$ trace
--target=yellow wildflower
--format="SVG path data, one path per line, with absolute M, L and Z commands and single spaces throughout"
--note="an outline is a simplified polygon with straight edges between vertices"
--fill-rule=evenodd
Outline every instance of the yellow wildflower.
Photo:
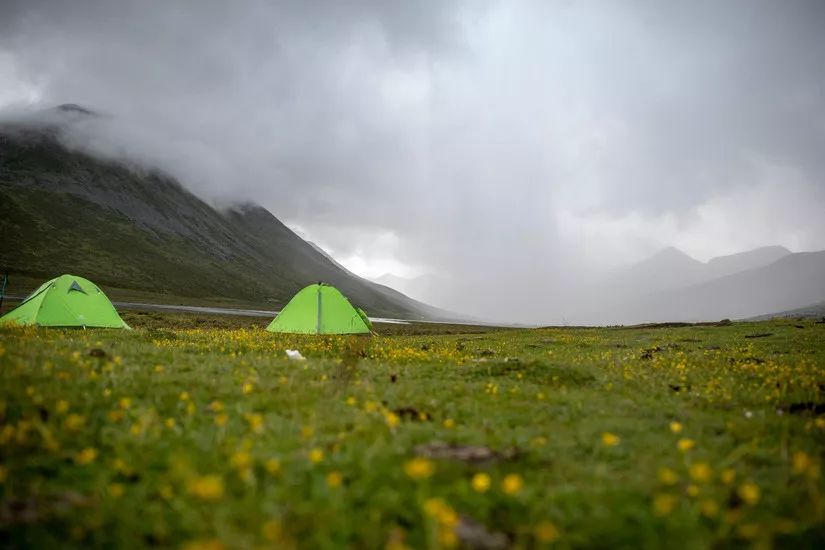
M 217 475 L 212 474 L 195 478 L 189 483 L 188 488 L 190 494 L 198 499 L 206 501 L 216 501 L 222 499 L 224 492 L 224 486 L 223 479 Z
M 123 460 L 119 458 L 117 458 L 112 462 L 114 470 L 121 474 L 128 475 L 132 473 L 131 470 Z
M 239 451 L 234 453 L 230 459 L 230 465 L 237 469 L 244 469 L 249 468 L 252 464 L 252 458 L 249 452 L 243 451 Z
M 616 435 L 609 432 L 605 432 L 601 434 L 601 440 L 603 445 L 609 447 L 614 447 L 620 443 L 620 438 Z
M 170 417 L 165 420 L 165 424 L 167 428 L 172 429 L 174 428 L 176 424 L 176 420 Z
M 442 500 L 439 499 L 438 506 L 432 510 L 432 515 L 442 527 L 453 528 L 459 523 L 459 516 L 452 507 Z
M 118 483 L 114 483 L 109 486 L 108 491 L 110 495 L 114 498 L 119 498 L 124 494 L 125 490 L 123 484 Z
M 679 479 L 678 475 L 675 471 L 671 469 L 666 467 L 661 467 L 658 472 L 658 478 L 661 483 L 668 485 L 673 485 L 677 483 Z
M 336 488 L 340 487 L 343 481 L 343 476 L 340 472 L 336 471 L 330 471 L 326 477 L 326 481 L 327 485 L 331 488 Z
M 453 548 L 457 546 L 458 542 L 458 538 L 453 529 L 445 528 L 439 529 L 438 541 L 441 547 L 448 548 Z
M 521 477 L 517 474 L 509 474 L 502 479 L 501 487 L 502 491 L 506 494 L 510 495 L 514 495 L 521 491 L 523 485 L 523 481 Z
M 67 416 L 64 422 L 64 427 L 67 431 L 74 432 L 79 431 L 83 426 L 85 422 L 85 418 L 82 416 L 74 413 Z
M 722 481 L 725 485 L 729 485 L 733 483 L 735 479 L 736 475 L 735 470 L 729 468 L 722 471 L 720 477 Z
M 242 392 L 247 395 L 252 393 L 254 390 L 254 386 L 251 382 L 247 382 L 243 384 L 242 388 Z
M 536 525 L 533 531 L 535 539 L 541 543 L 552 543 L 559 539 L 560 535 L 560 532 L 558 528 L 553 522 L 547 521 L 543 521 Z
M 448 418 L 443 421 L 443 427 L 446 429 L 453 429 L 455 426 L 455 422 L 452 418 Z
M 132 402 L 131 398 L 125 397 L 124 397 L 119 400 L 118 404 L 121 409 L 125 410 L 130 408 L 132 403 Z
M 218 426 L 224 426 L 227 424 L 228 420 L 228 416 L 225 414 L 217 414 L 214 419 L 214 423 Z
M 683 429 L 683 425 L 680 422 L 676 421 L 672 421 L 669 425 L 670 429 L 672 433 L 676 434 L 680 433 Z
M 55 408 L 57 413 L 59 414 L 63 414 L 67 412 L 69 410 L 70 406 L 69 402 L 61 399 L 57 403 Z
M 433 475 L 435 471 L 435 464 L 428 459 L 421 457 L 417 457 L 405 463 L 404 468 L 406 475 L 412 479 L 419 480 L 427 478 Z
M 755 505 L 759 501 L 761 492 L 758 486 L 753 481 L 748 481 L 738 487 L 737 493 L 747 505 Z
M 400 419 L 396 413 L 389 411 L 384 414 L 385 420 L 387 424 L 390 428 L 396 428 L 400 423 Z
M 264 466 L 268 473 L 272 475 L 276 475 L 280 472 L 281 468 L 281 463 L 279 459 L 275 458 L 270 458 L 265 462 Z
M 692 464 L 689 469 L 689 474 L 694 481 L 701 483 L 706 483 L 710 480 L 712 475 L 712 471 L 710 467 L 707 463 L 701 462 L 697 462 L 699 463 Z
M 678 450 L 685 452 L 689 451 L 695 447 L 695 442 L 691 439 L 686 438 L 678 439 L 677 446 Z
M 444 507 L 447 506 L 443 499 L 435 497 L 436 498 L 430 498 L 425 501 L 423 508 L 425 512 L 428 516 L 435 517 L 439 514 L 440 510 Z
M 179 398 L 180 400 L 185 402 L 189 400 L 190 398 L 190 396 L 188 392 L 185 391 L 180 393 Z
M 311 463 L 317 464 L 323 461 L 324 455 L 323 451 L 319 448 L 313 448 L 308 452 L 308 457 Z
M 79 465 L 84 465 L 88 464 L 92 462 L 96 459 L 98 453 L 96 449 L 89 447 L 84 449 L 80 452 L 75 455 L 75 462 Z
M 677 504 L 677 500 L 675 496 L 663 493 L 655 496 L 653 502 L 654 513 L 658 516 L 665 516 L 670 514 Z
M 813 463 L 811 457 L 807 453 L 800 451 L 793 453 L 792 462 L 792 469 L 795 474 L 802 474 L 806 473 Z
M 700 505 L 700 510 L 703 515 L 709 518 L 716 517 L 719 511 L 719 505 L 714 501 L 709 499 L 703 501 Z
M 245 416 L 251 430 L 257 433 L 262 432 L 264 428 L 264 420 L 263 416 L 259 413 L 246 413 Z
M 474 475 L 471 481 L 471 486 L 476 492 L 483 493 L 489 490 L 491 483 L 491 479 L 489 475 L 481 472 Z

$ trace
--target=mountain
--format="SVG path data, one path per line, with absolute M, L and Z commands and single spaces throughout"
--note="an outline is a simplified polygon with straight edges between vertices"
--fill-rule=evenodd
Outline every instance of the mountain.
M 221 212 L 193 195 L 167 174 L 126 163 L 102 160 L 64 146 L 61 137 L 73 117 L 98 116 L 81 107 L 70 105 L 56 109 L 65 118 L 49 118 L 47 122 L 21 121 L 0 123 L 0 234 L 4 235 L 0 249 L 0 266 L 12 273 L 40 279 L 67 272 L 85 275 L 102 285 L 148 293 L 160 300 L 173 296 L 221 300 L 226 298 L 278 309 L 301 287 L 320 280 L 337 286 L 356 304 L 374 316 L 412 318 L 438 318 L 441 312 L 384 286 L 363 279 L 343 269 L 297 235 L 264 208 L 250 204 L 236 205 Z
M 790 254 L 789 250 L 781 246 L 767 246 L 726 256 L 714 257 L 705 263 L 691 257 L 679 249 L 672 247 L 665 248 L 648 258 L 614 274 L 605 284 L 611 294 L 632 295 L 643 295 L 681 288 L 756 268 L 768 265 Z
M 707 270 L 709 278 L 716 278 L 725 276 L 770 264 L 792 253 L 787 248 L 780 246 L 766 246 L 740 253 L 712 258 L 707 263 Z
M 670 247 L 662 250 L 650 257 L 616 274 L 612 279 L 607 281 L 607 285 L 613 293 L 628 294 L 649 293 L 686 286 L 703 280 L 706 276 L 706 265 L 674 247 Z
M 567 318 L 581 324 L 606 324 L 672 321 L 702 321 L 726 318 L 743 318 L 802 307 L 824 300 L 825 267 L 817 263 L 818 253 L 803 253 L 795 254 L 780 246 L 767 246 L 740 253 L 713 258 L 705 263 L 694 259 L 676 248 L 667 248 L 640 262 L 614 274 L 600 283 L 590 287 L 568 306 Z
M 687 287 L 649 295 L 631 305 L 622 315 L 634 322 L 659 321 L 663 320 L 694 321 L 717 320 L 723 318 L 747 318 L 805 307 L 825 300 L 825 250 L 816 252 L 791 253 L 768 265 L 740 272 Z

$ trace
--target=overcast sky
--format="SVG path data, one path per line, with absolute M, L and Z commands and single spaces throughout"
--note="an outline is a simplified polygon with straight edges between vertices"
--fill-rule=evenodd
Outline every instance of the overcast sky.
M 639 0 L 592 2 L 536 0 L 532 1 L 223 1 L 0 0 L 0 109 L 39 108 L 71 101 L 114 116 L 118 137 L 105 141 L 177 174 L 185 186 L 212 201 L 251 200 L 260 203 L 307 238 L 328 249 L 341 262 L 364 276 L 435 274 L 444 285 L 437 304 L 481 315 L 495 308 L 520 319 L 538 319 L 553 303 L 536 301 L 536 290 L 553 284 L 559 289 L 672 244 L 701 259 L 773 243 L 799 251 L 825 247 L 825 2 L 760 0 L 668 2 Z

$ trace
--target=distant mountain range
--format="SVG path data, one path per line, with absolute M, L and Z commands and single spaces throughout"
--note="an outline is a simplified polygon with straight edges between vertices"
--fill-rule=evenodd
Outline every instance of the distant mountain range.
M 231 299 L 278 309 L 305 285 L 319 281 L 332 283 L 371 315 L 415 319 L 442 319 L 456 316 L 414 300 L 394 290 L 359 277 L 344 269 L 317 247 L 301 239 L 267 210 L 254 204 L 241 204 L 219 211 L 193 195 L 167 174 L 119 162 L 105 161 L 64 146 L 61 135 L 66 129 L 60 117 L 99 116 L 83 107 L 68 105 L 56 109 L 57 116 L 0 124 L 0 235 L 0 269 L 41 280 L 66 272 L 85 276 L 102 285 L 133 290 L 158 297 L 187 297 L 218 300 Z
M 768 246 L 728 256 L 715 257 L 705 263 L 691 257 L 677 248 L 671 247 L 663 249 L 652 256 L 615 274 L 613 278 L 607 280 L 606 284 L 613 290 L 619 290 L 641 294 L 647 294 L 684 287 L 767 265 L 792 253 L 785 248 L 780 246 Z
M 602 287 L 594 291 L 600 293 L 601 303 L 585 312 L 588 323 L 597 318 L 603 323 L 630 323 L 668 321 L 705 321 L 726 318 L 736 319 L 764 316 L 791 310 L 817 311 L 815 305 L 825 300 L 825 251 L 793 253 L 782 246 L 768 246 L 728 256 L 714 258 L 705 263 L 694 259 L 676 248 L 669 248 L 608 278 Z

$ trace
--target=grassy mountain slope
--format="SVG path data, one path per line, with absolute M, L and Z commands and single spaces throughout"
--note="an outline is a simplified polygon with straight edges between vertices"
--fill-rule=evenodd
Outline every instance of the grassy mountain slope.
M 63 272 L 82 274 L 103 285 L 153 294 L 160 300 L 167 296 L 213 299 L 230 299 L 272 308 L 281 307 L 295 292 L 307 284 L 321 280 L 336 285 L 355 303 L 373 315 L 415 318 L 438 316 L 437 310 L 341 270 L 263 208 L 250 205 L 239 206 L 227 212 L 219 212 L 164 175 L 113 162 L 106 162 L 65 148 L 58 139 L 59 127 L 32 127 L 0 126 L 0 218 L 3 245 L 0 249 L 0 268 L 33 278 L 47 278 Z
M 825 300 L 823 302 L 799 308 L 757 316 L 747 319 L 750 321 L 757 321 L 787 318 L 793 319 L 804 318 L 813 318 L 825 320 Z

